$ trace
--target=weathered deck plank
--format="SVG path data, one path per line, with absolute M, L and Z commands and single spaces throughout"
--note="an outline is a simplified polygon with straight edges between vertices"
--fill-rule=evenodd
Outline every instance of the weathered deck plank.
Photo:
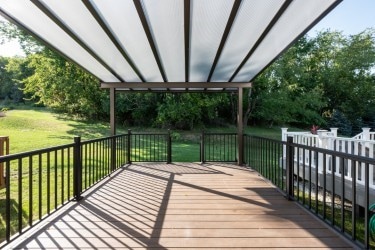
M 60 215 L 48 219 L 39 229 L 29 233 L 23 242 L 18 241 L 9 246 L 13 248 L 44 249 L 60 248 L 65 249 L 99 249 L 157 248 L 161 249 L 188 248 L 192 249 L 247 248 L 305 248 L 328 249 L 354 248 L 348 243 L 293 202 L 288 201 L 271 185 L 255 172 L 224 164 L 156 164 L 146 163 L 127 166 L 84 195 L 84 199 L 66 209 L 62 210 Z

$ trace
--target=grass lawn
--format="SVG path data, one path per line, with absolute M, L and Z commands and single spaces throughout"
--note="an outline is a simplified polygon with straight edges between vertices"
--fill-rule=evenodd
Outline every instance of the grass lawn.
M 32 108 L 34 109 L 12 110 L 8 111 L 4 114 L 7 116 L 0 118 L 0 136 L 9 136 L 10 144 L 10 154 L 16 153 L 65 144 L 72 143 L 75 136 L 82 136 L 82 140 L 101 137 L 109 135 L 109 125 L 102 123 L 92 123 L 81 121 L 77 121 L 51 112 L 44 108 Z
M 27 108 L 10 110 L 5 113 L 6 117 L 0 117 L 0 136 L 9 136 L 10 144 L 10 152 L 11 154 L 71 143 L 73 142 L 74 136 L 81 136 L 83 140 L 105 137 L 110 135 L 109 123 L 97 122 L 92 122 L 75 120 L 66 116 L 54 113 L 45 108 Z M 199 141 L 201 130 L 195 131 L 172 131 L 174 161 L 199 161 Z M 256 135 L 276 139 L 281 139 L 281 129 L 279 128 L 247 127 L 244 132 L 248 134 Z M 227 128 L 207 128 L 206 131 L 223 132 L 235 132 L 236 128 L 234 126 Z M 166 129 L 142 128 L 136 127 L 131 129 L 135 132 L 153 131 L 158 132 L 166 132 Z M 117 127 L 117 134 L 126 133 L 128 128 Z

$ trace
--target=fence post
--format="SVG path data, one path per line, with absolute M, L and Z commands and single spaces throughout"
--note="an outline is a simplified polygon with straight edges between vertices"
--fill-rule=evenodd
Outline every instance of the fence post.
M 7 155 L 9 154 L 9 137 L 7 136 L 0 136 L 0 156 Z M 4 167 L 3 163 L 0 163 L 0 189 L 4 188 L 6 181 L 5 183 Z
M 172 152 L 171 133 L 170 129 L 168 129 L 167 140 L 167 164 L 170 164 L 172 161 Z
M 116 168 L 116 161 L 117 163 L 116 155 L 117 157 L 116 150 L 117 150 L 116 147 L 116 136 L 112 136 L 111 141 L 111 172 L 113 172 Z
M 362 139 L 365 140 L 370 140 L 370 132 L 371 128 L 362 128 L 362 135 L 363 135 Z
M 338 128 L 330 128 L 330 130 L 332 134 L 333 137 L 337 137 Z
M 128 129 L 128 133 L 127 148 L 127 163 L 130 164 L 131 164 L 131 129 Z
M 294 195 L 293 192 L 293 185 L 294 187 L 293 179 L 293 175 L 294 155 L 294 150 L 292 145 L 291 145 L 293 142 L 293 137 L 289 136 L 287 137 L 286 152 L 286 190 L 287 194 L 286 198 L 289 200 L 293 200 Z
M 81 200 L 82 198 L 81 194 L 82 190 L 82 166 L 81 141 L 81 137 L 77 136 L 75 138 L 74 136 L 74 140 L 73 161 L 73 184 L 74 200 L 77 201 Z
M 201 163 L 205 163 L 205 152 L 204 148 L 205 144 L 205 134 L 204 130 L 202 130 L 201 137 L 201 153 L 200 151 L 201 159 Z

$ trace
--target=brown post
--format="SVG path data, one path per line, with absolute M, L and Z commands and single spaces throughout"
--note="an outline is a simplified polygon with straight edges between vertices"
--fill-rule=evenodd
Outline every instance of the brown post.
M 9 153 L 9 137 L 7 136 L 0 136 L 0 156 L 8 155 Z M 4 168 L 4 164 L 2 163 L 0 163 L 0 189 L 4 188 L 5 186 L 5 181 Z
M 238 137 L 238 165 L 243 165 L 243 151 L 244 153 L 243 146 L 243 88 L 239 87 L 238 90 L 238 115 L 237 119 L 238 127 L 238 133 L 237 131 Z
M 115 98 L 116 90 L 115 88 L 110 88 L 110 122 L 111 136 L 117 135 L 116 134 L 116 128 L 115 111 L 115 102 L 116 96 Z
M 291 145 L 293 142 L 293 137 L 289 136 L 287 137 L 286 150 L 286 198 L 289 200 L 293 200 L 294 194 L 294 184 L 293 180 L 294 174 L 294 149 Z

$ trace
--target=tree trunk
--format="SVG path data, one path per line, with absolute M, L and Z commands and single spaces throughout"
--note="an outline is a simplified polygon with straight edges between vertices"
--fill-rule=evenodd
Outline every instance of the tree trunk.
M 252 88 L 250 88 L 248 92 L 248 103 L 246 111 L 244 115 L 243 122 L 243 126 L 246 127 L 248 123 L 248 121 L 253 110 L 252 99 L 251 101 L 252 92 Z

